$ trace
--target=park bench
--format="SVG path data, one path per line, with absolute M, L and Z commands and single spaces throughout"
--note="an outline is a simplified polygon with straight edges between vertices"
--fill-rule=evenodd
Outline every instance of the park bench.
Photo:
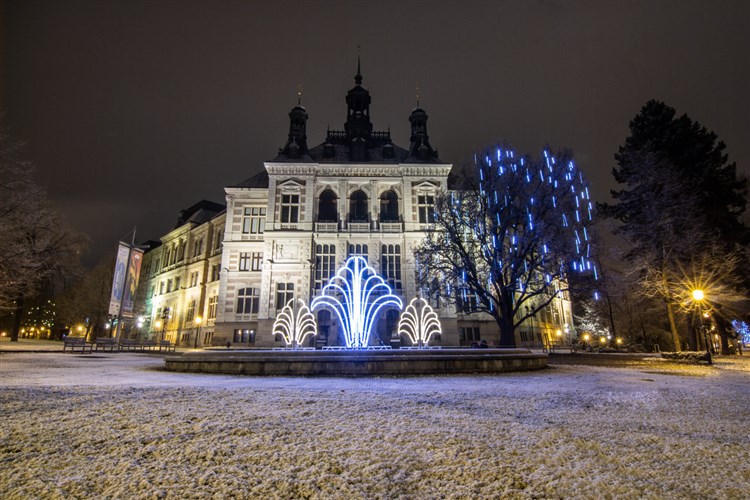
M 65 352 L 69 347 L 72 353 L 73 352 L 80 348 L 81 353 L 85 353 L 88 348 L 88 352 L 92 352 L 93 344 L 86 341 L 86 337 L 71 337 L 69 336 L 64 339 L 63 351 Z
M 169 341 L 167 340 L 161 340 L 159 344 L 159 350 L 174 351 L 176 350 L 176 346 Z
M 113 351 L 116 346 L 116 339 L 107 337 L 98 337 L 95 341 L 95 350 L 99 351 L 100 349 L 105 350 L 110 349 L 108 350 Z
M 138 341 L 134 339 L 121 339 L 120 341 L 119 350 L 121 351 L 125 350 L 129 351 L 134 350 L 141 348 L 142 350 L 142 345 Z
M 151 350 L 155 349 L 156 345 L 156 341 L 154 340 L 144 340 L 141 342 L 141 346 L 143 350 L 147 350 L 145 349 Z
M 575 344 L 573 344 L 562 342 L 553 342 L 549 344 L 549 353 L 554 353 L 557 351 L 569 351 L 572 355 L 577 349 Z

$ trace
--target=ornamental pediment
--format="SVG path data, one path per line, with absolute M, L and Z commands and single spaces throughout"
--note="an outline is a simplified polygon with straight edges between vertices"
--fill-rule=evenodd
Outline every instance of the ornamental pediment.
M 418 190 L 431 191 L 438 189 L 440 185 L 439 182 L 434 181 L 430 180 L 424 180 L 413 184 L 413 188 Z
M 277 190 L 283 192 L 300 192 L 304 187 L 304 183 L 294 179 L 288 179 L 278 183 L 277 186 Z

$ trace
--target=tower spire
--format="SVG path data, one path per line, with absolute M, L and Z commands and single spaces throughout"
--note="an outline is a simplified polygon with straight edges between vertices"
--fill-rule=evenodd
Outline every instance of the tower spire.
M 301 105 L 301 98 L 303 89 L 301 84 L 298 84 L 298 105 Z
M 355 77 L 355 81 L 356 85 L 361 85 L 362 82 L 361 67 L 360 47 L 358 45 L 358 56 L 357 69 L 357 73 Z

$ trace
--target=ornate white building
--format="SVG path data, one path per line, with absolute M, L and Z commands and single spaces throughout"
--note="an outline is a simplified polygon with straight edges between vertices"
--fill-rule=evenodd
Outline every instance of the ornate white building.
M 347 115 L 343 131 L 328 130 L 325 142 L 308 149 L 306 133 L 307 111 L 300 104 L 291 110 L 288 140 L 275 159 L 264 163 L 265 171 L 235 186 L 227 187 L 227 212 L 218 313 L 213 343 L 228 342 L 261 346 L 281 345 L 272 334 L 272 325 L 279 310 L 292 298 L 302 298 L 307 304 L 350 255 L 363 255 L 396 293 L 408 299 L 417 295 L 412 249 L 423 237 L 430 222 L 436 193 L 447 188 L 447 179 L 452 165 L 441 162 L 429 142 L 426 126 L 427 114 L 419 106 L 410 114 L 411 132 L 410 147 L 406 149 L 393 144 L 389 131 L 374 131 L 369 112 L 371 98 L 358 71 L 354 86 L 346 95 Z M 318 344 L 340 344 L 336 323 L 326 310 L 317 313 L 319 327 Z M 397 311 L 382 314 L 371 343 L 388 343 L 397 321 Z M 458 343 L 454 314 L 452 325 L 444 324 L 442 342 Z
M 354 87 L 346 94 L 347 114 L 343 130 L 329 130 L 323 143 L 308 149 L 306 132 L 307 110 L 299 104 L 289 112 L 290 124 L 287 142 L 274 159 L 264 163 L 265 171 L 226 189 L 226 214 L 215 209 L 212 217 L 185 221 L 164 237 L 151 266 L 149 311 L 152 332 L 184 345 L 282 346 L 272 332 L 272 325 L 280 309 L 292 298 L 302 298 L 308 305 L 349 256 L 362 255 L 406 303 L 417 295 L 413 249 L 424 237 L 432 221 L 435 195 L 448 189 L 448 176 L 453 165 L 441 161 L 429 141 L 426 125 L 428 116 L 418 105 L 410 114 L 411 133 L 408 150 L 393 143 L 389 131 L 374 131 L 369 112 L 371 96 L 365 88 L 358 68 Z M 499 340 L 498 326 L 488 315 L 457 313 L 453 305 L 438 308 L 443 332 L 437 342 L 444 345 L 469 345 L 483 338 L 491 344 Z M 557 300 L 525 329 L 519 329 L 517 341 L 527 343 L 555 340 L 555 333 L 573 324 L 569 300 Z M 312 345 L 343 345 L 336 319 L 326 310 L 316 312 L 318 331 Z M 381 313 L 370 344 L 388 344 L 397 325 L 398 310 Z M 206 242 L 206 251 L 183 259 L 182 241 L 189 249 L 203 238 Z M 187 288 L 173 288 L 176 279 Z M 206 319 L 196 326 L 196 315 Z

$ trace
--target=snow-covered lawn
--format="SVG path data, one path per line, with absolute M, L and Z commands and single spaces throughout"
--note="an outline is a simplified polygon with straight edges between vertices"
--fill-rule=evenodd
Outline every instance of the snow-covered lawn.
M 54 353 L 4 353 L 0 355 L 0 496 L 7 498 L 493 498 L 748 498 L 750 489 L 750 357 L 719 360 L 716 367 L 686 366 L 650 358 L 631 367 L 555 366 L 541 372 L 497 375 L 394 378 L 262 378 L 161 372 L 163 361 L 157 356 L 125 353 L 82 355 Z

